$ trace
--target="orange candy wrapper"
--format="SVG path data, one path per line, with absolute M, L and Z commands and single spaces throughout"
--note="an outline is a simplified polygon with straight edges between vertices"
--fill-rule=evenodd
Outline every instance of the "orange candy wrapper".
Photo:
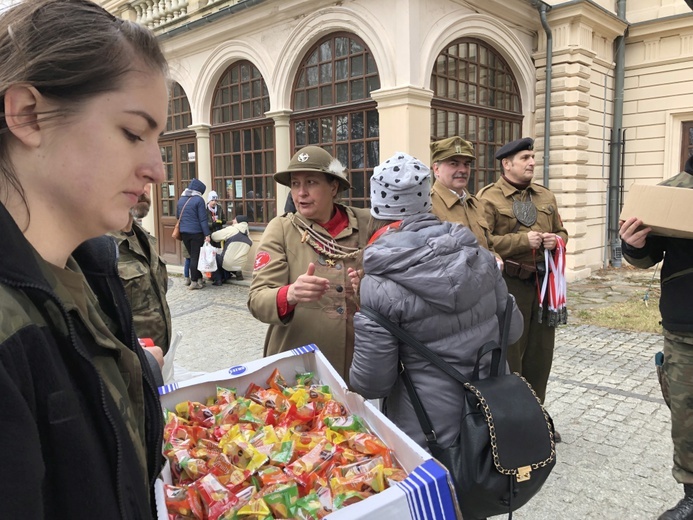
M 290 386 L 276 368 L 264 388 L 252 383 L 242 397 L 233 389 L 217 388 L 216 395 L 203 402 L 184 402 L 177 404 L 174 411 L 167 411 L 164 433 L 164 453 L 170 462 L 173 484 L 165 486 L 166 502 L 170 518 L 197 520 L 266 520 L 271 518 L 317 520 L 356 501 L 362 500 L 406 478 L 406 473 L 394 465 L 391 452 L 378 437 L 368 432 L 360 417 L 350 414 L 343 404 L 333 399 L 329 387 L 317 384 L 312 373 L 298 374 L 295 386 Z

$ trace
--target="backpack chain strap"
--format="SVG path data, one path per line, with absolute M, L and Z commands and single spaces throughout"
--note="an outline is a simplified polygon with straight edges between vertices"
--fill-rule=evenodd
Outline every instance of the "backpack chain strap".
M 490 408 L 485 399 L 479 390 L 467 382 L 464 386 L 476 396 L 479 402 L 487 422 L 489 428 L 493 459 L 495 467 L 501 474 L 508 475 L 515 475 L 518 482 L 529 480 L 531 471 L 533 469 L 544 467 L 551 463 L 555 457 L 555 441 L 549 418 L 544 407 L 533 388 L 529 384 L 525 378 L 515 373 L 528 387 L 539 404 L 544 415 L 549 432 L 551 449 L 549 457 L 544 460 L 525 467 L 514 469 L 506 469 L 501 465 L 498 450 L 497 439 L 493 417 Z

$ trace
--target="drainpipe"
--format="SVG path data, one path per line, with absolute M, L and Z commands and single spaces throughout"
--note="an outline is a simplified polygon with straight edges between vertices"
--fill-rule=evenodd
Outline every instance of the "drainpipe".
M 541 22 L 546 34 L 546 69 L 545 92 L 545 111 L 544 134 L 543 178 L 543 184 L 547 189 L 549 186 L 549 171 L 550 147 L 551 100 L 552 80 L 552 58 L 553 54 L 552 37 L 552 31 L 548 23 L 546 16 L 547 12 L 551 9 L 551 6 L 539 0 L 532 0 L 532 4 L 539 12 Z
M 623 133 L 622 129 L 623 113 L 623 95 L 625 71 L 625 33 L 615 40 L 614 47 L 614 52 L 616 60 L 615 67 L 614 92 L 614 110 L 613 123 L 611 131 L 609 174 L 607 209 L 608 227 L 610 231 L 611 261 L 613 267 L 621 267 L 622 259 L 621 244 L 618 225 L 620 212 L 620 201 L 621 181 L 620 177 L 621 163 L 621 152 L 623 145 Z M 617 15 L 619 19 L 627 23 L 626 18 L 626 0 L 617 0 Z

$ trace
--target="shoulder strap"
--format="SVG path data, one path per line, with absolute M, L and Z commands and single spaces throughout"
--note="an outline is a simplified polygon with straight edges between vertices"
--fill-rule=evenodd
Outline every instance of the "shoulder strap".
M 495 184 L 495 182 L 493 183 L 488 184 L 479 190 L 475 195 L 478 198 L 482 196 L 489 188 Z
M 438 355 L 403 329 L 376 311 L 366 306 L 360 306 L 360 312 L 387 330 L 396 337 L 414 348 L 422 355 L 437 366 L 447 374 L 463 384 L 471 384 L 471 382 Z M 400 360 L 400 374 L 408 393 L 419 422 L 430 448 L 437 446 L 437 437 L 435 431 L 428 415 L 420 400 L 404 364 Z M 513 301 L 509 294 L 506 306 L 501 334 L 501 348 L 494 342 L 490 342 L 480 347 L 475 368 L 475 374 L 478 375 L 480 358 L 488 352 L 494 350 L 492 365 L 495 365 L 495 371 L 497 375 L 500 356 L 509 330 Z
M 177 222 L 180 222 L 180 220 L 182 217 L 185 208 L 192 198 L 192 196 L 189 196 L 188 200 L 185 203 L 181 210 L 181 213 L 177 220 Z
M 437 354 L 430 349 L 403 329 L 376 311 L 366 306 L 361 306 L 359 311 L 370 319 L 389 331 L 391 334 L 412 347 L 428 360 L 437 366 L 447 374 L 463 384 L 471 384 L 471 381 L 454 368 Z
M 403 329 L 376 311 L 366 306 L 362 306 L 359 311 L 372 320 L 377 323 L 404 342 L 410 345 L 447 373 L 459 381 L 463 383 L 468 381 L 464 376 L 449 365 L 445 361 L 408 333 Z M 421 427 L 430 448 L 437 445 L 437 437 L 429 417 L 420 400 L 406 368 L 400 360 L 400 374 L 411 401 Z

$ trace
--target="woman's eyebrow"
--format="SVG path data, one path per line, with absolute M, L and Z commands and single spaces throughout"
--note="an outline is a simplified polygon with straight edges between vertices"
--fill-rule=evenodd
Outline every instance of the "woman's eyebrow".
M 151 129 L 157 129 L 158 125 L 154 118 L 145 111 L 137 110 L 125 110 L 125 113 L 137 115 L 145 119 Z

